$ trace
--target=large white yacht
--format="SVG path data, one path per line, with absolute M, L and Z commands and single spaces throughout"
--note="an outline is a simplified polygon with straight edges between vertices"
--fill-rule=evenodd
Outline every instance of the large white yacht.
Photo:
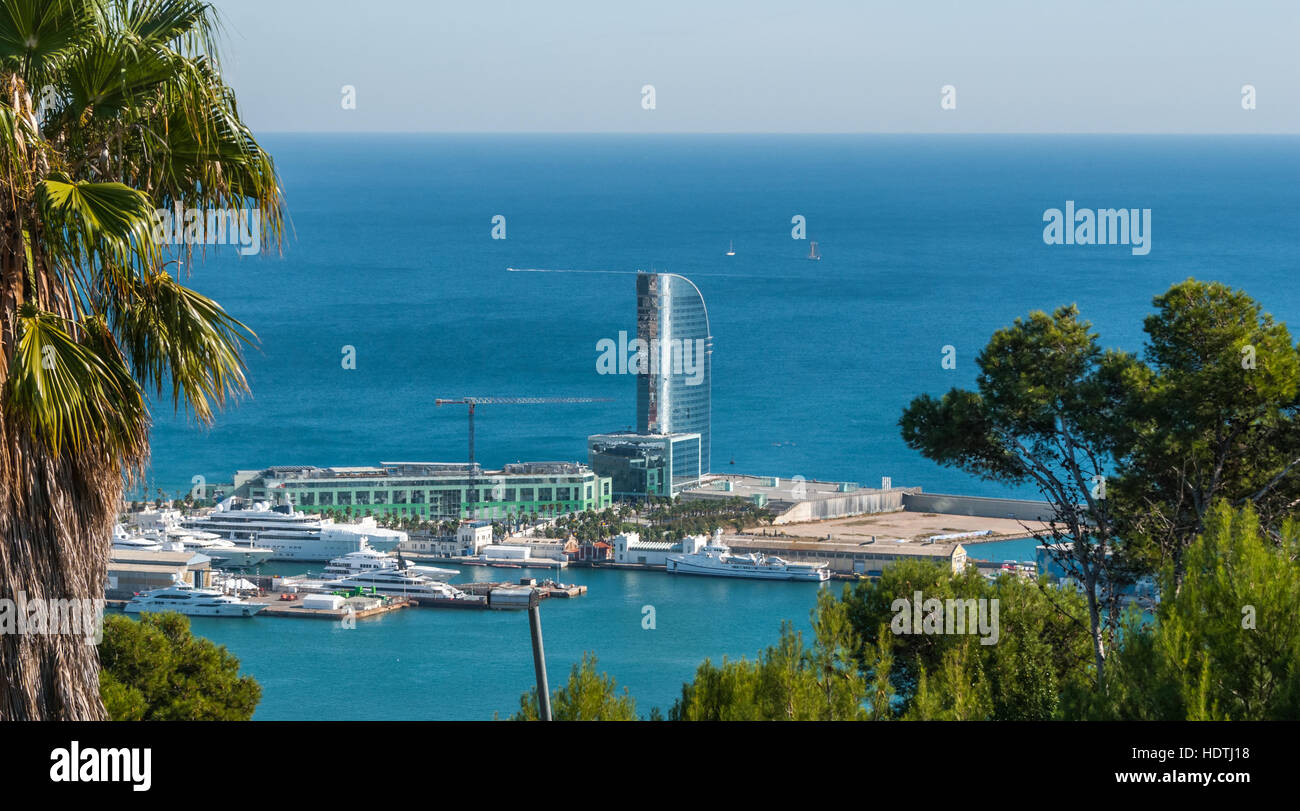
M 191 537 L 180 540 L 186 550 L 200 553 L 212 559 L 213 565 L 224 568 L 246 569 L 258 566 L 272 558 L 274 551 L 270 548 L 251 546 L 241 546 L 232 541 L 219 538 L 210 539 L 206 538 Z
M 272 506 L 265 502 L 243 504 L 233 496 L 220 502 L 210 514 L 185 519 L 182 524 L 185 528 L 212 533 L 241 547 L 256 546 L 271 550 L 270 560 L 324 562 L 365 548 L 371 535 L 384 539 L 380 543 L 396 545 L 406 534 L 374 526 L 373 522 L 358 525 L 336 524 L 331 520 L 295 511 L 291 504 Z
M 407 540 L 408 536 L 406 532 L 378 526 L 374 517 L 366 517 L 355 523 L 337 523 L 331 518 L 321 519 L 321 536 L 323 540 L 343 540 L 350 543 L 358 536 L 364 539 L 370 547 L 381 552 L 388 552 L 396 549 L 401 542 Z
M 122 524 L 115 524 L 112 533 L 112 546 L 120 549 L 158 551 L 163 550 L 163 544 L 159 540 L 130 533 Z
M 790 562 L 775 556 L 768 556 L 761 553 L 735 554 L 721 541 L 721 533 L 717 533 L 712 540 L 694 554 L 667 555 L 666 570 L 670 573 L 690 574 L 775 580 L 791 580 L 824 582 L 830 579 L 829 564 L 817 562 Z
M 116 546 L 139 549 L 182 549 L 203 554 L 211 559 L 214 566 L 225 568 L 251 568 L 269 560 L 273 553 L 271 549 L 252 546 L 239 546 L 217 534 L 183 526 L 184 518 L 178 510 L 148 508 L 142 511 L 126 514 L 125 519 L 132 529 L 122 528 L 123 542 L 119 543 L 116 527 L 114 538 Z
M 255 567 L 269 560 L 274 553 L 270 548 L 239 545 L 232 541 L 221 538 L 214 533 L 186 529 L 182 527 L 170 527 L 164 530 L 151 530 L 143 533 L 143 537 L 156 539 L 163 543 L 164 548 L 178 543 L 185 550 L 200 553 L 210 558 L 215 567 L 244 569 Z
M 197 588 L 184 583 L 138 594 L 123 607 L 127 613 L 160 612 L 173 611 L 190 616 L 231 617 L 251 617 L 265 609 L 268 605 L 249 602 L 237 597 L 225 594 L 217 589 Z
M 447 599 L 464 599 L 466 594 L 444 582 L 421 574 L 394 569 L 375 569 L 356 573 L 324 582 L 324 587 L 331 589 L 351 590 L 356 589 L 367 592 L 410 597 L 437 597 Z
M 459 574 L 459 570 L 447 569 L 408 563 L 400 556 L 394 557 L 367 546 L 362 549 L 331 560 L 323 569 L 323 574 L 332 578 L 336 578 L 367 571 L 396 571 L 419 574 L 434 580 L 446 581 Z

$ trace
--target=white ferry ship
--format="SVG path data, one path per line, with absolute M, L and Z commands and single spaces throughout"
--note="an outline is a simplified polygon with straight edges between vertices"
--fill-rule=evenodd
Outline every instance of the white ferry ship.
M 824 582 L 830 579 L 829 564 L 817 562 L 790 562 L 775 556 L 768 556 L 761 553 L 735 554 L 722 541 L 719 531 L 711 541 L 694 554 L 667 555 L 666 570 L 670 573 L 776 580 L 790 580 Z
M 248 602 L 240 598 L 224 594 L 218 589 L 196 588 L 186 584 L 179 584 L 138 594 L 124 606 L 124 611 L 131 613 L 172 611 L 191 616 L 228 617 L 251 617 L 265 609 L 268 605 Z

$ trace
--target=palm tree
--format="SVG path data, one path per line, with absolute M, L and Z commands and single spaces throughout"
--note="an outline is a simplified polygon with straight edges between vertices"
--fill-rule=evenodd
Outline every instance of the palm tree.
M 247 390 L 241 351 L 256 336 L 213 301 L 185 287 L 167 268 L 192 259 L 193 246 L 169 249 L 155 242 L 156 211 L 251 209 L 260 217 L 262 242 L 277 246 L 283 232 L 282 196 L 272 161 L 239 118 L 233 94 L 221 78 L 215 45 L 218 24 L 211 5 L 197 0 L 4 0 L 0 10 L 0 412 L 0 598 L 95 599 L 104 597 L 110 530 L 125 488 L 141 480 L 148 453 L 150 417 L 144 394 L 150 390 L 207 424 L 226 402 Z M 96 648 L 75 636 L 0 634 L 0 719 L 102 719 Z

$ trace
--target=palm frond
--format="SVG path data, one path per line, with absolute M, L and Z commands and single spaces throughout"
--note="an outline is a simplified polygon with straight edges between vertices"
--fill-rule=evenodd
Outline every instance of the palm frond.
M 94 4 L 88 0 L 3 0 L 0 4 L 0 65 L 22 77 L 29 88 L 37 91 L 44 86 L 62 60 L 77 49 L 94 30 L 95 19 Z
M 159 247 L 153 240 L 152 227 L 155 221 L 155 210 L 145 194 L 121 183 L 99 183 L 69 180 L 64 175 L 40 181 L 37 185 L 37 199 L 43 210 L 45 228 L 44 241 L 55 257 L 100 268 L 138 265 L 151 266 L 157 256 Z
M 104 347 L 95 347 L 78 341 L 67 328 L 67 322 L 54 313 L 39 310 L 30 303 L 24 306 L 18 320 L 19 338 L 9 370 L 5 407 L 8 415 L 25 422 L 33 437 L 44 444 L 56 455 L 66 449 L 78 454 L 91 442 L 103 449 L 125 453 L 132 450 L 124 440 L 130 432 L 122 429 L 137 424 L 145 409 L 138 388 L 134 386 L 119 353 L 102 354 Z
M 216 302 L 182 285 L 166 272 L 159 272 L 139 282 L 130 306 L 120 312 L 114 331 L 119 336 L 138 380 L 161 395 L 168 384 L 173 404 L 178 410 L 183 402 L 201 423 L 211 423 L 215 407 L 223 406 L 229 398 L 247 392 L 248 388 L 243 369 L 242 349 L 256 340 L 256 335 L 246 326 L 232 317 Z

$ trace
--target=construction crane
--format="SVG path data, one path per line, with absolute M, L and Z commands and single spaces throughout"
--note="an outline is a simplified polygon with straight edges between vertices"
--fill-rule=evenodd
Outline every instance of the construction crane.
M 593 403 L 598 402 L 610 402 L 613 398 L 565 397 L 464 397 L 455 399 L 435 399 L 435 406 L 450 405 L 468 405 L 468 455 L 471 489 L 476 490 L 474 469 L 475 459 L 475 439 L 474 418 L 476 406 L 482 404 L 502 404 L 525 405 Z M 470 501 L 470 519 L 474 516 L 475 499 Z

